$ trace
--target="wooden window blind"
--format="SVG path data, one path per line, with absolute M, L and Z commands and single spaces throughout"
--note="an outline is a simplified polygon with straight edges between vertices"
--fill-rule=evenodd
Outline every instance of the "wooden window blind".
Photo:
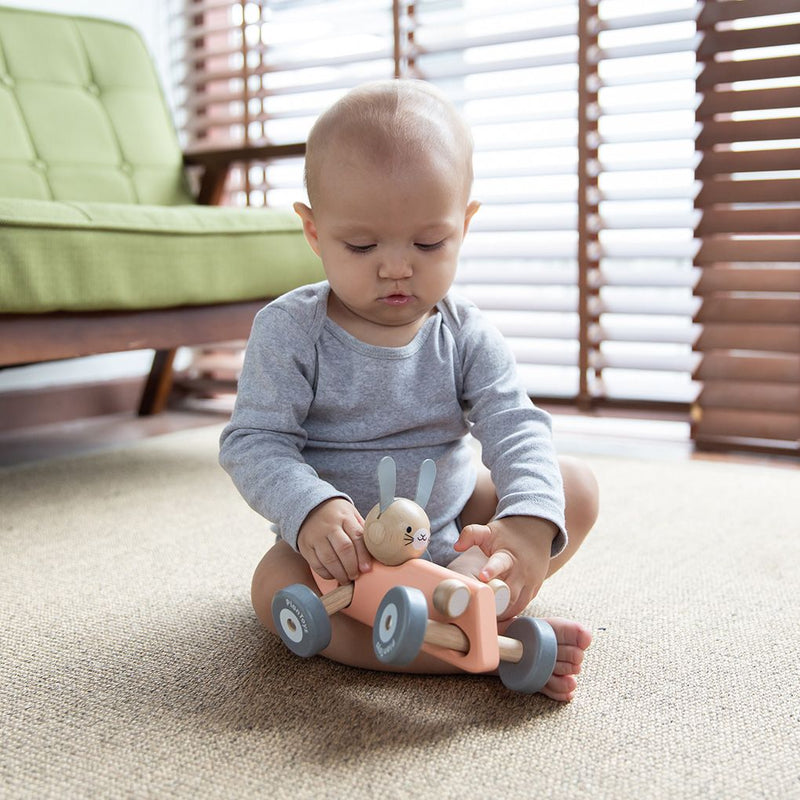
M 691 349 L 696 332 L 691 318 L 697 302 L 692 297 L 694 125 L 695 12 L 694 3 L 654 1 L 646 4 L 603 0 L 585 3 L 582 64 L 585 75 L 585 167 L 582 171 L 583 195 L 581 256 L 587 289 L 586 379 L 591 396 L 626 402 L 688 403 L 697 393 L 691 375 L 696 358 Z
M 261 144 L 290 144 L 304 141 L 315 118 L 346 90 L 368 80 L 396 76 L 395 23 L 392 0 L 252 0 L 244 3 L 227 0 L 181 0 L 173 4 L 173 36 L 181 45 L 175 63 L 180 125 L 188 151 Z M 302 195 L 302 158 L 285 158 L 271 163 L 248 161 L 229 173 L 225 202 L 240 205 L 290 205 Z
M 704 3 L 697 22 L 700 32 L 697 119 L 701 127 L 696 144 L 701 157 L 695 173 L 702 186 L 695 203 L 703 215 L 695 233 L 701 245 L 694 262 L 702 272 L 695 292 L 703 302 L 695 318 L 703 326 L 696 347 L 703 357 L 695 373 L 703 388 L 693 408 L 693 436 L 700 445 L 769 446 L 800 453 L 800 16 L 798 3 L 778 0 L 727 0 Z
M 793 220 L 790 193 L 797 188 L 797 148 L 785 147 L 794 122 L 786 113 L 793 84 L 773 84 L 797 73 L 797 52 L 774 59 L 776 76 L 756 58 L 741 62 L 724 55 L 741 46 L 729 33 L 734 5 L 748 17 L 755 6 L 778 19 L 792 3 L 779 1 L 613 0 L 335 0 L 178 0 L 174 20 L 183 33 L 182 126 L 189 148 L 303 141 L 317 114 L 353 85 L 376 78 L 413 77 L 437 83 L 458 106 L 473 129 L 476 144 L 474 196 L 483 202 L 463 249 L 458 287 L 485 309 L 509 339 L 529 389 L 536 398 L 576 403 L 584 408 L 611 405 L 695 410 L 697 439 L 713 421 L 711 371 L 718 370 L 729 319 L 711 330 L 709 315 L 721 313 L 721 292 L 744 308 L 755 283 L 769 274 L 765 300 L 775 301 L 776 284 L 796 293 L 786 262 L 797 259 L 786 231 L 773 230 Z M 761 147 L 743 151 L 734 174 L 723 136 L 756 123 L 736 116 L 756 109 L 709 105 L 710 94 L 731 101 L 730 81 L 767 80 L 759 110 L 779 97 L 783 111 L 770 125 L 783 131 L 780 153 Z M 286 206 L 303 195 L 301 159 L 270 163 L 247 162 L 229 177 L 227 203 Z M 744 245 L 751 248 L 767 234 L 783 260 L 767 270 L 762 256 L 735 270 L 718 247 L 739 235 L 721 230 L 757 220 L 772 226 Z M 792 297 L 784 296 L 782 340 L 792 346 L 769 352 L 789 371 L 798 351 Z M 741 191 L 739 171 L 751 174 L 753 190 L 768 193 L 763 201 L 744 194 L 734 207 L 720 205 L 732 183 Z M 712 288 L 712 272 L 752 283 Z M 780 379 L 781 412 L 791 403 L 790 381 Z M 781 217 L 750 206 L 765 202 L 781 205 Z M 797 40 L 796 24 L 786 23 L 781 41 Z M 772 165 L 746 167 L 757 152 Z M 769 26 L 770 47 L 778 47 L 775 24 Z M 764 375 L 754 367 L 752 389 Z

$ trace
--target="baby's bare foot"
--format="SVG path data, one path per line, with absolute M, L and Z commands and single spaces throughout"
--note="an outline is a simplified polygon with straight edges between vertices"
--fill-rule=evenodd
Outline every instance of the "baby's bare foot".
M 558 645 L 556 663 L 552 676 L 541 692 L 552 699 L 563 702 L 569 702 L 573 697 L 577 684 L 576 677 L 580 672 L 585 653 L 591 642 L 592 638 L 590 632 L 577 622 L 560 618 L 548 618 L 547 621 L 555 632 Z

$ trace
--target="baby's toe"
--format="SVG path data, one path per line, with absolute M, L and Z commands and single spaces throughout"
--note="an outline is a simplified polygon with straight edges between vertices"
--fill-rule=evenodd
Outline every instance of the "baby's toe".
M 573 675 L 566 675 L 562 676 L 553 674 L 541 692 L 552 699 L 562 702 L 567 702 L 571 700 L 577 686 L 577 681 Z

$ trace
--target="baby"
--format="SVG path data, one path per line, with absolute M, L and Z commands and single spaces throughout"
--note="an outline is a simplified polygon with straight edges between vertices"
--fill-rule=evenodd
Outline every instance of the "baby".
M 518 380 L 514 360 L 502 336 L 473 305 L 451 291 L 461 246 L 479 204 L 472 199 L 472 139 L 467 126 L 444 96 L 425 82 L 395 80 L 364 85 L 350 92 L 317 120 L 307 142 L 306 183 L 310 205 L 294 204 L 310 246 L 321 259 L 327 281 L 287 293 L 257 314 L 247 349 L 234 414 L 222 434 L 220 461 L 247 502 L 275 525 L 278 539 L 255 570 L 251 599 L 260 621 L 274 632 L 270 609 L 275 591 L 299 582 L 317 590 L 310 570 L 344 584 L 371 569 L 372 560 L 363 543 L 363 515 L 375 502 L 376 468 L 383 455 L 392 455 L 397 463 L 398 496 L 414 496 L 412 483 L 426 457 L 436 461 L 438 477 L 426 510 L 431 521 L 430 555 L 436 562 L 484 581 L 500 577 L 512 590 L 506 618 L 522 612 L 545 580 L 575 553 L 597 518 L 598 488 L 591 471 L 579 461 L 555 456 L 548 415 L 533 405 Z M 559 641 L 557 669 L 542 692 L 556 700 L 571 700 L 590 633 L 576 622 L 549 619 Z M 332 642 L 323 655 L 349 665 L 386 670 L 373 654 L 370 630 L 344 615 L 334 615 Z M 418 672 L 450 672 L 456 669 L 423 652 L 407 669 Z M 482 463 L 478 465 L 471 437 L 480 442 Z

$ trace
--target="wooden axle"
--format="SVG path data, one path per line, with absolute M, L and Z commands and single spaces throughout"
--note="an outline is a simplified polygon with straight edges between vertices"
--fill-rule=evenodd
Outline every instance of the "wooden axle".
M 352 602 L 355 586 L 353 582 L 348 584 L 340 585 L 335 589 L 325 594 L 320 598 L 325 609 L 328 615 L 331 616 L 349 606 Z
M 452 623 L 442 623 L 428 619 L 424 642 L 463 653 L 468 653 L 470 645 L 469 640 L 462 630 Z M 498 641 L 500 660 L 517 664 L 522 658 L 523 654 L 523 643 L 507 636 L 498 635 Z

